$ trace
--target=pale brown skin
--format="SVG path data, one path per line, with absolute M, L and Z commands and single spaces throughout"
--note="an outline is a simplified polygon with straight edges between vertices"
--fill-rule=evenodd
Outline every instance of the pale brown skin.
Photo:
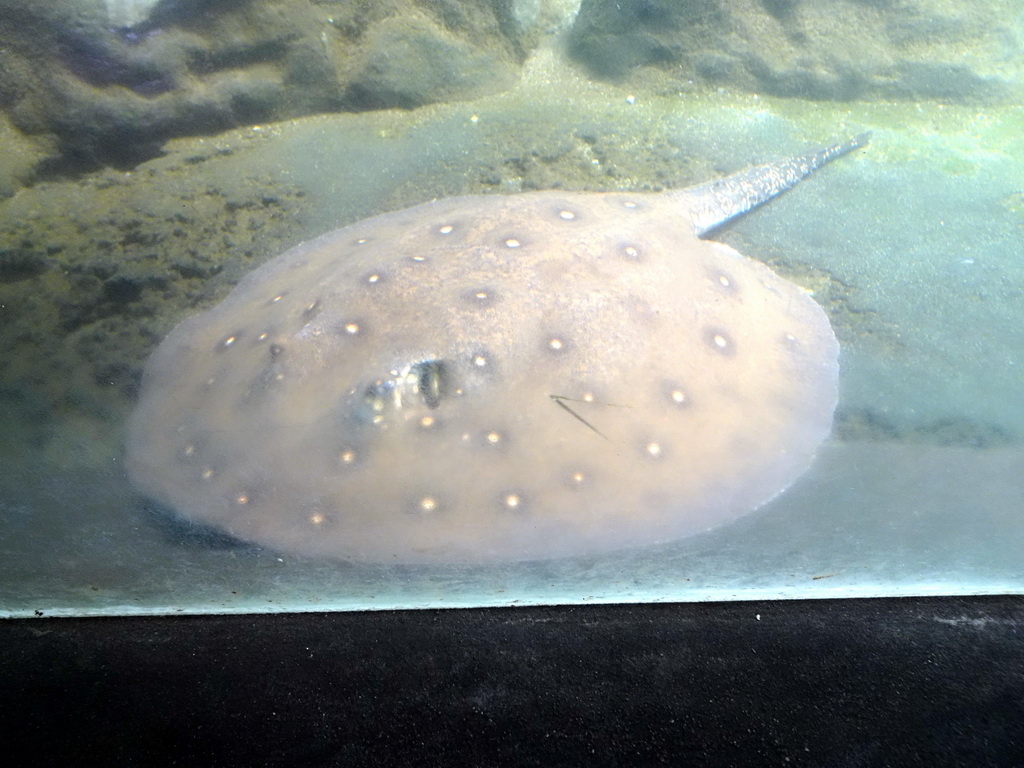
M 830 428 L 837 395 L 838 346 L 825 314 L 802 289 L 726 247 L 699 239 L 680 195 L 539 193 L 454 198 L 372 218 L 297 247 L 249 275 L 221 305 L 180 325 L 157 350 L 147 369 L 142 399 L 131 424 L 127 465 L 138 488 L 189 517 L 284 551 L 373 562 L 475 562 L 534 559 L 604 551 L 693 535 L 755 509 L 785 489 L 808 467 Z

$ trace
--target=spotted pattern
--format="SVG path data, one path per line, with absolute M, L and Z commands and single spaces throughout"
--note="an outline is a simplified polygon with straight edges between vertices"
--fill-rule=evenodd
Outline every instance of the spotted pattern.
M 703 531 L 755 508 L 790 484 L 806 467 L 829 430 L 836 396 L 837 346 L 825 315 L 802 290 L 726 247 L 698 240 L 689 229 L 689 213 L 668 195 L 530 194 L 507 197 L 456 198 L 377 217 L 297 247 L 249 275 L 222 304 L 179 325 L 147 365 L 141 402 L 132 420 L 126 464 L 137 487 L 193 519 L 225 527 L 235 535 L 301 554 L 385 562 L 453 562 L 527 559 L 604 551 Z

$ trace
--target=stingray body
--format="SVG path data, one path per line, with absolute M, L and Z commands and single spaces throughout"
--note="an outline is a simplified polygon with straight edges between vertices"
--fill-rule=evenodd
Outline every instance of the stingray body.
M 824 311 L 801 289 L 732 249 L 697 236 L 787 188 L 812 170 L 864 142 L 858 139 L 681 192 L 656 194 L 538 193 L 453 198 L 371 218 L 298 246 L 248 275 L 219 306 L 181 323 L 156 350 L 145 371 L 141 400 L 130 424 L 126 465 L 137 487 L 186 517 L 286 552 L 376 562 L 478 562 L 558 557 L 670 540 L 703 531 L 762 506 L 803 474 L 829 432 L 837 396 L 838 346 Z

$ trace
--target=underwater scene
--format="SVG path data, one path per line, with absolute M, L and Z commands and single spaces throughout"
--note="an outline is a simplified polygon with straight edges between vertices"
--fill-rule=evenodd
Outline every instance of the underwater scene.
M 1024 14 L 1015 0 L 757 0 L 68 0 L 0 0 L 0 616 L 136 615 L 922 595 L 1019 594 L 1024 591 Z

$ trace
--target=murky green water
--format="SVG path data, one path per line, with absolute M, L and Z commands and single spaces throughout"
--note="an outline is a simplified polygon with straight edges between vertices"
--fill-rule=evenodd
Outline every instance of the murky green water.
M 1024 362 L 1024 115 L 1018 108 L 953 108 L 934 105 L 836 105 L 727 96 L 649 97 L 591 85 L 571 98 L 554 85 L 527 82 L 518 91 L 481 101 L 409 112 L 317 117 L 170 143 L 167 154 L 128 173 L 105 171 L 78 180 L 38 185 L 0 203 L 3 248 L 23 254 L 25 263 L 8 262 L 0 286 L 5 354 L 0 393 L 4 423 L 0 485 L 0 611 L 6 615 L 272 611 L 556 603 L 1012 592 L 1023 590 L 1024 411 L 1019 368 Z M 782 496 L 736 523 L 679 542 L 599 556 L 488 566 L 386 566 L 307 560 L 218 538 L 155 511 L 126 481 L 121 466 L 123 422 L 133 403 L 139 366 L 159 339 L 182 317 L 216 302 L 243 273 L 296 242 L 372 214 L 454 194 L 558 187 L 592 190 L 680 187 L 870 128 L 873 144 L 720 233 L 717 237 L 807 288 L 827 311 L 841 343 L 840 401 L 833 434 L 812 470 Z

